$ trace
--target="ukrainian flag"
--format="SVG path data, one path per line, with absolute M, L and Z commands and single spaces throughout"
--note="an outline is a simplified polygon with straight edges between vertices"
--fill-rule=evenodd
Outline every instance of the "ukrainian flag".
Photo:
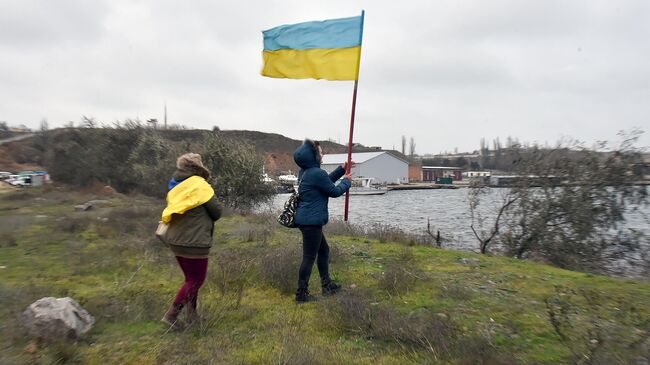
M 264 65 L 262 71 L 263 76 L 278 78 L 303 79 L 307 78 L 333 80 L 358 80 L 359 66 L 361 52 L 363 17 L 363 12 L 361 16 L 321 21 L 314 21 L 280 26 L 264 31 L 264 48 L 263 53 Z

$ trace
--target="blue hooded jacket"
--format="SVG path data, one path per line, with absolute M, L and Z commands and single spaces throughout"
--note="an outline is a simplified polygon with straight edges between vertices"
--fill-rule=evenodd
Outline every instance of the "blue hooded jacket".
M 328 201 L 330 197 L 338 197 L 344 194 L 350 188 L 351 182 L 345 178 L 337 185 L 333 184 L 345 174 L 344 168 L 340 166 L 328 175 L 326 171 L 320 168 L 320 164 L 318 155 L 318 151 L 314 143 L 310 140 L 306 140 L 294 153 L 294 160 L 301 169 L 299 173 L 300 184 L 299 187 L 299 202 L 295 221 L 297 225 L 325 225 L 328 221 Z

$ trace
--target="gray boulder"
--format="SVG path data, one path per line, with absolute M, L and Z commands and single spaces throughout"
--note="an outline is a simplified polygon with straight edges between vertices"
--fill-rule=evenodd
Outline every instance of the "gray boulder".
M 66 339 L 71 340 L 76 340 L 83 334 L 89 331 L 93 326 L 95 319 L 73 299 L 68 297 L 63 298 L 45 297 L 33 303 L 23 312 L 22 317 L 23 324 L 27 329 L 30 335 L 41 340 L 49 341 Z

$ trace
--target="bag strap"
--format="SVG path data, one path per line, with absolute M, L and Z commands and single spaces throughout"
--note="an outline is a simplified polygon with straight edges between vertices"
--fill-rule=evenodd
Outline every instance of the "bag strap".
M 300 176 L 298 180 L 298 189 L 294 189 L 297 195 L 298 194 L 299 196 L 299 188 L 302 181 L 304 177 L 304 174 L 306 170 L 305 171 L 304 169 L 302 174 L 299 173 L 299 177 Z

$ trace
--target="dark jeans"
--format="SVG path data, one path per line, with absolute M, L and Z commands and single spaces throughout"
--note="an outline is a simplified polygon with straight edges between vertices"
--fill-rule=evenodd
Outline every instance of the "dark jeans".
M 303 257 L 299 272 L 299 278 L 298 287 L 302 289 L 307 289 L 314 263 L 316 261 L 322 284 L 330 281 L 329 270 L 329 246 L 323 232 L 323 226 L 305 225 L 299 227 L 303 237 Z

